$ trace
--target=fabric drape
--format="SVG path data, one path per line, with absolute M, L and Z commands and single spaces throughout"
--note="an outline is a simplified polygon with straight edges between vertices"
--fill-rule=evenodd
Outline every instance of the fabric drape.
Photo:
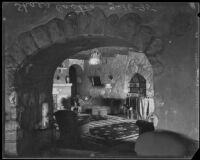
M 146 120 L 148 117 L 149 115 L 150 117 L 151 113 L 152 115 L 155 109 L 154 100 L 153 98 L 140 97 L 139 99 L 138 97 L 138 102 L 139 100 L 137 107 L 137 112 L 139 121 L 140 120 Z

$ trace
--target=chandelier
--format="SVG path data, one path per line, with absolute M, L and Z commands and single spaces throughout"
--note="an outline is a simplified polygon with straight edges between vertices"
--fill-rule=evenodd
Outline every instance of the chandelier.
M 91 50 L 91 55 L 89 60 L 89 64 L 92 65 L 96 65 L 101 64 L 101 54 L 98 49 L 94 48 L 96 49 Z

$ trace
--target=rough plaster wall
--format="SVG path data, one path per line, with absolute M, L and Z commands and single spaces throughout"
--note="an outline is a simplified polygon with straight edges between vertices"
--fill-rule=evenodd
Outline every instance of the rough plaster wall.
M 62 70 L 57 68 L 54 74 L 54 84 L 66 84 L 65 80 L 65 76 L 68 75 L 68 69 L 62 69 Z M 60 77 L 59 78 L 59 79 L 56 78 Z
M 65 84 L 66 84 L 65 80 L 65 76 L 67 76 L 68 75 L 69 77 L 69 70 L 70 66 L 75 65 L 73 64 L 78 65 L 80 66 L 83 71 L 84 69 L 83 64 L 84 66 L 84 60 L 72 59 L 67 59 L 62 62 L 64 63 L 62 63 L 64 68 L 63 69 L 57 68 L 54 74 L 54 83 Z M 59 76 L 59 80 L 57 80 L 57 76 Z M 79 73 L 77 70 L 77 74 L 80 74 L 82 73 Z
M 127 94 L 129 91 L 128 84 L 130 80 L 134 75 L 136 73 L 138 73 L 145 77 L 147 81 L 147 94 L 148 96 L 152 96 L 154 95 L 153 86 L 153 74 L 152 67 L 147 58 L 143 53 L 138 53 L 131 51 L 130 50 L 128 56 L 124 55 L 120 55 L 118 54 L 114 57 L 104 57 L 102 61 L 102 65 L 97 65 L 93 66 L 89 65 L 87 61 L 85 63 L 85 74 L 86 74 L 84 82 L 84 90 L 88 90 L 88 92 L 84 92 L 84 94 L 88 93 L 92 97 L 113 98 L 118 99 L 122 99 L 126 98 Z M 113 88 L 109 91 L 110 90 L 103 88 L 105 87 L 93 87 L 88 77 L 87 76 L 96 76 L 100 76 L 101 82 L 102 84 L 111 83 L 112 87 Z M 114 76 L 112 80 L 109 79 L 109 75 L 110 75 Z
M 195 52 L 196 42 L 194 36 L 194 30 L 187 33 L 182 37 L 178 37 L 174 38 L 173 42 L 167 44 L 163 53 L 160 57 L 161 60 L 164 65 L 165 69 L 162 75 L 154 78 L 154 82 L 155 96 L 157 106 L 156 111 L 159 117 L 158 128 L 176 131 L 187 135 L 194 138 L 194 139 L 198 139 L 198 134 L 199 130 L 198 126 L 199 109 L 196 105 L 195 84 L 196 77 L 195 72 Z

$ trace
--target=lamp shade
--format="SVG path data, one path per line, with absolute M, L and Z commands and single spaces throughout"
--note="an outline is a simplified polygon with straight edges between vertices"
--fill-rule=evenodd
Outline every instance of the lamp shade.
M 106 83 L 108 84 L 105 84 L 105 88 L 111 89 L 112 87 L 110 83 Z
M 94 65 L 101 64 L 101 54 L 98 49 L 93 49 L 91 52 L 91 57 L 90 55 L 89 63 L 90 65 Z

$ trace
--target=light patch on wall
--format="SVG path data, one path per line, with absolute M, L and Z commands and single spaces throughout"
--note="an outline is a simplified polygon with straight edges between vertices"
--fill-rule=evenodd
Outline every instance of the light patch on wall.
M 17 106 L 18 102 L 17 92 L 15 91 L 14 91 L 10 94 L 9 98 L 10 104 L 13 106 Z
M 165 103 L 164 104 L 164 100 L 162 96 L 158 93 L 156 93 L 155 96 L 155 106 L 158 107 L 163 107 Z
M 171 111 L 175 114 L 177 114 L 177 111 L 175 110 Z
M 199 32 L 196 32 L 195 34 L 195 38 L 199 38 Z
M 189 5 L 191 8 L 195 10 L 195 3 L 194 2 L 190 2 Z
M 199 68 L 197 68 L 197 83 L 196 84 L 198 88 L 199 86 Z
M 169 40 L 169 44 L 173 43 L 172 42 L 172 40 Z

